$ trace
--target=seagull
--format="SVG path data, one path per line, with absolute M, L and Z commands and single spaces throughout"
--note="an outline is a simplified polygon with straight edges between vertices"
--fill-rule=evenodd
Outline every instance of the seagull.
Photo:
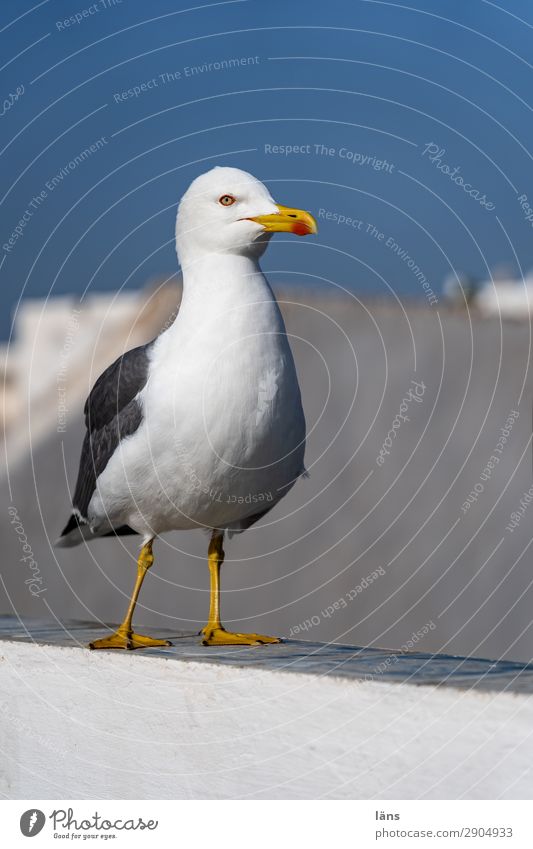
M 99 537 L 136 533 L 142 537 L 135 584 L 125 619 L 116 631 L 89 644 L 92 649 L 132 649 L 170 645 L 168 641 L 135 633 L 132 619 L 143 581 L 154 560 L 153 541 L 167 531 L 202 528 L 210 533 L 207 559 L 210 576 L 210 606 L 207 624 L 200 633 L 205 646 L 252 645 L 281 642 L 278 638 L 254 633 L 235 633 L 225 629 L 220 617 L 220 571 L 224 558 L 223 537 L 244 531 L 267 514 L 305 473 L 304 458 L 306 427 L 296 369 L 279 306 L 258 262 L 276 231 L 302 236 L 317 233 L 316 221 L 309 212 L 276 204 L 264 184 L 247 172 L 232 167 L 216 167 L 194 180 L 179 203 L 176 224 L 176 249 L 183 276 L 182 301 L 174 322 L 153 341 L 122 354 L 96 381 L 84 406 L 86 429 L 70 517 L 56 544 L 65 548 Z

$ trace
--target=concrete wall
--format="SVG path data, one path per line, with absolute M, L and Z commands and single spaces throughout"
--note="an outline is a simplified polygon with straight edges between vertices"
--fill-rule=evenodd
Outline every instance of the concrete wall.
M 226 622 L 238 628 L 314 639 L 395 647 L 406 645 L 424 650 L 529 660 L 533 655 L 531 541 L 533 507 L 519 502 L 532 483 L 530 442 L 531 430 L 530 324 L 487 320 L 426 305 L 401 307 L 393 304 L 320 297 L 295 291 L 286 294 L 284 308 L 300 375 L 309 431 L 306 460 L 310 473 L 263 522 L 228 544 L 223 577 L 223 612 Z M 86 548 L 54 551 L 49 544 L 58 534 L 68 514 L 69 490 L 74 485 L 82 432 L 80 411 L 70 411 L 66 434 L 53 434 L 12 471 L 2 496 L 3 536 L 1 611 L 51 618 L 120 620 L 134 577 L 135 538 L 96 541 Z M 204 622 L 208 605 L 208 576 L 205 562 L 206 538 L 203 532 L 170 533 L 156 545 L 156 564 L 144 586 L 137 621 L 177 629 L 198 629 Z M 42 593 L 34 598 L 24 580 L 33 577 L 7 510 L 15 506 L 40 572 Z M 375 462 L 405 398 L 408 406 L 383 463 Z M 499 439 L 512 410 L 518 412 L 505 444 Z M 408 395 L 414 380 L 426 387 L 417 401 Z M 506 529 L 512 512 L 523 512 L 516 528 Z M 478 499 L 464 512 L 462 506 L 476 486 Z M 310 630 L 294 630 L 307 621 L 314 623 Z M 484 472 L 492 455 L 499 461 Z

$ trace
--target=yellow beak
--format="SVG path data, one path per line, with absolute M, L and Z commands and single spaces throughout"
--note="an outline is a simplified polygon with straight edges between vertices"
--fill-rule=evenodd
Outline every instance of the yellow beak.
M 316 221 L 312 215 L 308 212 L 303 210 L 277 205 L 279 212 L 277 213 L 257 216 L 247 219 L 255 222 L 263 226 L 266 232 L 289 232 L 301 236 L 312 234 L 316 234 L 318 230 Z

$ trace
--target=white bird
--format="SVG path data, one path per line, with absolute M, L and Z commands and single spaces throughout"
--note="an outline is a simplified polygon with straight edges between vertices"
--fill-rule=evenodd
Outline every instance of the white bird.
M 318 232 L 315 220 L 308 212 L 277 205 L 264 185 L 241 169 L 217 167 L 195 179 L 179 203 L 176 225 L 176 247 L 183 274 L 182 302 L 174 323 L 152 342 L 124 354 L 98 378 L 85 404 L 86 428 L 71 516 L 57 544 L 65 547 L 100 536 L 130 533 L 142 535 L 136 582 L 126 617 L 115 633 L 89 644 L 91 648 L 133 648 L 168 645 L 167 641 L 135 634 L 131 620 L 144 577 L 153 562 L 152 543 L 163 532 L 181 529 L 207 528 L 211 530 L 208 558 L 211 582 L 209 619 L 201 634 L 205 645 L 278 643 L 277 637 L 228 632 L 220 622 L 219 579 L 225 532 L 242 532 L 273 508 L 304 472 L 305 424 L 297 375 L 281 312 L 258 262 L 274 231 L 304 235 Z

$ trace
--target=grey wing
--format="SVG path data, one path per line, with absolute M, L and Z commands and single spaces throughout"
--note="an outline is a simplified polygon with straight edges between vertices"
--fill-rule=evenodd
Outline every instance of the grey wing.
M 142 421 L 142 412 L 136 397 L 145 385 L 148 377 L 150 348 L 155 343 L 151 342 L 125 353 L 103 372 L 96 382 L 87 399 L 84 407 L 86 430 L 81 455 L 78 476 L 73 499 L 73 512 L 59 539 L 78 529 L 79 525 L 87 522 L 87 511 L 96 487 L 97 478 L 103 472 L 121 440 L 135 432 Z

